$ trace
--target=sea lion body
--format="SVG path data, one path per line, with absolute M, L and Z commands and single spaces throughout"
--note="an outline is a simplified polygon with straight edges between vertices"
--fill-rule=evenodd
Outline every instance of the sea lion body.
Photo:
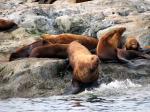
M 37 2 L 41 4 L 47 3 L 45 4 L 51 4 L 55 2 L 56 1 L 58 0 L 35 0 L 35 2 Z M 65 0 L 69 3 L 78 3 L 90 1 L 92 0 Z M 65 1 L 64 0 L 64 2 L 65 2 Z
M 121 36 L 121 35 L 125 30 L 125 28 L 123 27 L 119 28 L 117 28 L 109 32 L 108 32 L 105 34 L 100 38 L 96 49 L 96 53 L 100 59 L 100 60 L 107 61 L 111 60 L 115 60 L 119 59 L 117 57 L 117 51 L 116 49 L 118 48 L 120 41 L 119 43 Z
M 45 34 L 41 36 L 43 39 L 48 41 L 53 44 L 57 43 L 62 44 L 68 44 L 74 41 L 77 41 L 89 49 L 89 50 L 94 49 L 95 49 L 98 43 L 98 39 L 97 39 L 90 37 L 81 35 L 71 34 L 65 34 L 53 35 Z
M 29 57 L 45 58 L 67 58 L 67 52 L 68 44 L 50 44 L 48 45 L 42 46 L 34 48 L 31 53 Z
M 10 61 L 12 61 L 16 59 L 29 57 L 30 54 L 32 50 L 33 49 L 37 47 L 49 44 L 49 43 L 44 40 L 39 40 L 37 41 L 32 43 L 32 44 L 25 46 L 21 48 L 18 48 L 15 52 L 11 53 L 9 60 Z
M 122 35 L 126 29 L 125 27 L 121 27 L 119 28 L 113 29 L 115 33 L 114 33 L 110 39 L 108 39 L 108 43 L 114 48 L 117 48 L 121 46 L 121 39 Z
M 135 37 L 128 37 L 126 40 L 125 44 L 125 48 L 128 50 L 134 50 L 138 51 L 140 49 L 140 45 L 138 41 L 137 41 Z
M 98 71 L 99 59 L 97 55 L 92 55 L 88 49 L 79 43 L 75 41 L 71 43 L 70 42 L 67 52 L 68 52 L 69 60 L 70 64 L 73 69 L 73 77 L 72 82 L 73 88 L 76 88 L 75 91 L 73 89 L 73 93 L 78 93 L 80 91 L 82 83 L 83 84 L 91 83 L 96 81 L 99 77 Z
M 125 48 L 127 50 L 133 50 L 141 52 L 141 54 L 150 54 L 150 46 L 144 46 L 143 49 L 140 45 L 140 44 L 135 37 L 129 37 L 126 39 Z

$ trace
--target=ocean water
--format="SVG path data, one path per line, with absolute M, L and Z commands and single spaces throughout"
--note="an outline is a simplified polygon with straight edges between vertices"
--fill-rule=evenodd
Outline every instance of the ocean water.
M 144 85 L 133 83 L 131 80 L 127 79 L 128 80 L 120 81 L 114 81 L 108 84 L 103 84 L 99 87 L 91 91 L 87 91 L 87 90 L 77 95 L 59 96 L 55 96 L 44 98 L 29 98 L 31 99 L 23 98 L 14 98 L 3 100 L 0 101 L 0 112 L 150 112 L 150 84 L 142 84 Z

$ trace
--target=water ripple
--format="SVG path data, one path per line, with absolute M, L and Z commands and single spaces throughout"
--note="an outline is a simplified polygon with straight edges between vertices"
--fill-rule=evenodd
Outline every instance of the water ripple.
M 32 98 L 27 99 L 21 98 L 14 98 L 0 101 L 0 112 L 10 112 L 136 112 L 149 112 L 150 108 L 150 86 L 149 84 L 142 86 L 143 85 L 133 83 L 131 80 L 127 79 L 128 80 L 120 81 L 116 81 L 112 82 L 109 84 L 104 84 L 97 88 L 91 91 L 87 91 L 87 90 L 83 92 L 78 95 L 58 96 L 54 96 L 46 98 L 36 98 L 32 99 Z

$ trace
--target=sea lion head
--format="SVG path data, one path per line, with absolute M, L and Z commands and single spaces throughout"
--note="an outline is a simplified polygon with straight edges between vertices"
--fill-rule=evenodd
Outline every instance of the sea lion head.
M 12 61 L 21 57 L 20 56 L 18 53 L 14 52 L 12 53 L 11 54 L 9 58 L 9 61 Z
M 126 40 L 125 46 L 127 50 L 138 50 L 140 48 L 140 44 L 139 43 L 136 39 L 137 38 L 132 37 L 128 37 Z
M 97 80 L 99 76 L 98 72 L 99 64 L 99 59 L 97 55 L 86 55 L 88 56 L 84 56 L 83 59 L 82 64 L 81 62 L 77 63 L 74 70 L 74 74 L 77 79 L 78 80 L 82 82 L 83 83 L 90 83 Z
M 0 31 L 8 30 L 9 29 L 13 29 L 11 28 L 15 29 L 18 28 L 17 24 L 12 20 L 10 20 L 0 19 Z

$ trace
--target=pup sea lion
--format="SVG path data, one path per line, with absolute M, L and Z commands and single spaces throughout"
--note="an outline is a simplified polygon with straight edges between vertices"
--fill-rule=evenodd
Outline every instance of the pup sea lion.
M 140 48 L 140 45 L 138 41 L 137 41 L 135 37 L 128 37 L 126 40 L 125 44 L 125 48 L 128 50 L 137 50 L 137 52 Z
M 12 28 L 15 26 L 17 26 L 15 22 L 14 24 L 14 22 L 10 20 L 0 19 L 0 31 L 4 31 Z
M 125 45 L 125 49 L 129 50 L 133 50 L 138 51 L 142 53 L 149 54 L 150 52 L 150 46 L 144 46 L 143 49 L 140 45 L 140 44 L 135 37 L 128 37 L 126 40 Z
M 21 48 L 18 48 L 15 52 L 11 53 L 9 60 L 10 61 L 12 61 L 16 59 L 21 58 L 29 57 L 30 54 L 32 50 L 33 49 L 37 47 L 49 44 L 47 41 L 43 40 L 39 40 L 37 41 L 32 43 L 32 44 L 25 46 Z
M 48 44 L 50 45 L 41 46 L 34 48 L 30 54 L 29 58 L 30 57 L 45 58 L 67 58 L 67 49 L 69 45 L 67 44 Z
M 77 41 L 89 49 L 89 50 L 94 49 L 95 49 L 98 43 L 98 39 L 97 39 L 90 37 L 81 35 L 71 34 L 65 34 L 53 35 L 45 34 L 41 36 L 42 39 L 43 37 L 43 39 L 48 41 L 53 44 L 57 43 L 62 44 L 68 44 L 74 41 Z
M 71 43 L 70 42 L 67 52 L 68 52 L 69 60 L 70 64 L 73 69 L 72 88 L 73 87 L 72 93 L 74 94 L 78 93 L 82 89 L 82 85 L 95 82 L 99 77 L 98 71 L 99 59 L 97 55 L 92 55 L 88 49 L 86 47 L 75 41 Z

